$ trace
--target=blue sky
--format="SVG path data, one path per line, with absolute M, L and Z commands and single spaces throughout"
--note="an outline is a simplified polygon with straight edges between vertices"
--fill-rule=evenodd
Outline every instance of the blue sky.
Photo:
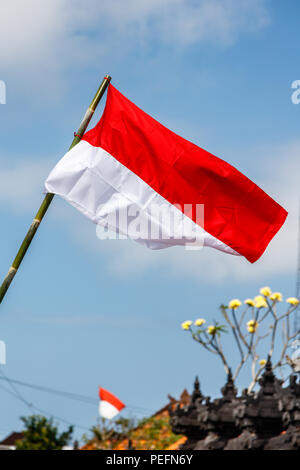
M 176 248 L 153 253 L 132 241 L 99 241 L 93 224 L 59 198 L 55 199 L 0 309 L 0 337 L 7 345 L 7 364 L 2 368 L 7 376 L 27 382 L 96 397 L 98 384 L 108 388 L 129 405 L 142 408 L 149 414 L 166 404 L 168 392 L 177 397 L 185 387 L 191 388 L 195 375 L 199 375 L 204 393 L 216 396 L 224 382 L 224 371 L 216 360 L 205 353 L 179 327 L 183 320 L 201 317 L 219 319 L 217 306 L 233 298 L 253 297 L 261 286 L 268 285 L 287 296 L 295 294 L 297 239 L 297 217 L 299 194 L 300 106 L 292 103 L 292 81 L 300 79 L 298 42 L 300 5 L 296 0 L 277 2 L 269 0 L 154 0 L 150 2 L 134 0 L 104 2 L 68 0 L 36 1 L 12 0 L 1 6 L 0 55 L 0 79 L 7 84 L 7 103 L 0 106 L 0 190 L 1 240 L 0 273 L 4 276 L 42 199 L 43 182 L 51 169 L 66 151 L 92 97 L 104 75 L 110 74 L 114 85 L 132 101 L 172 130 L 231 163 L 257 183 L 289 211 L 288 220 L 260 260 L 253 265 L 242 259 L 208 249 L 197 252 Z M 87 429 L 97 421 L 97 407 L 70 401 L 18 387 L 27 402 Z M 19 416 L 29 414 L 30 409 L 0 388 L 1 404 L 1 436 L 21 428 Z M 92 121 L 95 125 L 103 109 L 103 102 Z M 84 430 L 77 426 L 75 435 L 80 436 Z M 128 408 L 128 413 L 135 414 L 135 409 Z

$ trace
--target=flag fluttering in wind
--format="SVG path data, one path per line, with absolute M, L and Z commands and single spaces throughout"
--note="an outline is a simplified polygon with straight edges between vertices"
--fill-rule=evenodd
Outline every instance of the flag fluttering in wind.
M 253 182 L 228 163 L 172 132 L 136 106 L 110 84 L 104 113 L 97 125 L 83 136 L 82 141 L 62 158 L 51 172 L 45 183 L 46 191 L 60 195 L 95 223 L 133 239 L 153 249 L 158 249 L 176 245 L 190 245 L 209 246 L 230 254 L 243 256 L 251 262 L 256 262 L 285 221 L 287 213 L 283 208 Z
M 99 412 L 100 416 L 107 419 L 111 419 L 115 417 L 125 406 L 125 404 L 120 401 L 117 397 L 110 392 L 101 387 L 99 387 L 99 396 L 100 400 L 99 405 Z

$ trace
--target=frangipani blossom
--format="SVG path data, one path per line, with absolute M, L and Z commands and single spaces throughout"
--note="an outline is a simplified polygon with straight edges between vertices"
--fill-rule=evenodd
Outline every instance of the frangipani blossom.
M 181 325 L 184 330 L 189 330 L 191 325 L 192 325 L 193 322 L 191 321 L 186 321 L 181 324 Z
M 271 289 L 269 289 L 271 288 L 267 286 L 260 289 L 260 294 L 266 297 L 269 297 L 272 293 Z
M 254 320 L 250 320 L 247 324 L 247 326 L 248 332 L 252 334 L 255 333 L 257 328 L 259 324 Z
M 264 297 L 260 295 L 261 296 L 256 296 L 254 299 L 255 307 L 258 308 L 265 308 L 267 307 L 267 303 L 265 299 L 265 297 Z
M 281 302 L 282 300 L 282 294 L 278 292 L 275 292 L 270 295 L 270 300 L 274 301 L 278 301 Z
M 242 303 L 241 302 L 239 299 L 232 299 L 229 303 L 229 308 L 234 309 L 238 308 Z
M 286 302 L 292 305 L 294 305 L 294 306 L 299 304 L 299 300 L 298 299 L 294 297 L 291 297 L 287 299 Z

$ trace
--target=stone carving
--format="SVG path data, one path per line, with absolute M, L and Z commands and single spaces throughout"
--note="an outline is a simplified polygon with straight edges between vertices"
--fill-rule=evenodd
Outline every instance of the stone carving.
M 227 377 L 227 382 L 221 390 L 222 396 L 213 400 L 202 395 L 198 378 L 196 378 L 190 402 L 183 406 L 170 407 L 169 411 L 172 429 L 174 433 L 186 435 L 187 439 L 181 449 L 205 450 L 300 450 L 300 384 L 297 380 L 297 376 L 291 374 L 289 385 L 284 388 L 282 382 L 276 378 L 273 372 L 270 359 L 268 359 L 264 372 L 259 382 L 260 388 L 257 393 L 251 392 L 249 395 L 245 389 L 239 397 L 230 372 Z

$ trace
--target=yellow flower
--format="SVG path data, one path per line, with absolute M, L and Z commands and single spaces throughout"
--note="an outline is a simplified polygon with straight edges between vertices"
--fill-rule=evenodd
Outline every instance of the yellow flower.
M 210 325 L 207 329 L 207 333 L 213 336 L 216 334 L 217 330 L 216 326 L 212 325 Z
M 294 297 L 291 297 L 287 299 L 286 302 L 292 305 L 297 305 L 299 304 L 299 300 L 298 299 Z
M 193 323 L 197 326 L 202 326 L 206 321 L 206 320 L 202 318 L 200 318 L 198 319 Z
M 256 296 L 254 299 L 254 303 L 256 308 L 265 308 L 267 307 L 267 303 L 264 297 L 262 296 Z
M 238 299 L 232 299 L 229 303 L 229 308 L 234 309 L 238 308 L 241 304 L 241 301 Z
M 189 330 L 191 325 L 192 325 L 193 322 L 191 321 L 186 321 L 182 323 L 181 326 L 184 330 Z
M 259 324 L 254 320 L 250 320 L 247 324 L 247 326 L 248 332 L 252 334 L 255 333 L 257 328 Z
M 271 294 L 272 293 L 270 287 L 266 287 L 268 286 L 261 288 L 260 290 L 260 294 L 261 294 L 266 297 L 269 297 Z
M 270 300 L 275 301 L 280 301 L 281 303 L 282 299 L 282 294 L 278 292 L 275 292 L 270 295 Z
M 261 359 L 259 362 L 260 367 L 261 366 L 264 366 L 265 365 L 267 361 L 265 359 Z
M 243 302 L 247 305 L 251 306 L 255 306 L 255 304 L 253 300 L 249 298 L 247 299 Z

